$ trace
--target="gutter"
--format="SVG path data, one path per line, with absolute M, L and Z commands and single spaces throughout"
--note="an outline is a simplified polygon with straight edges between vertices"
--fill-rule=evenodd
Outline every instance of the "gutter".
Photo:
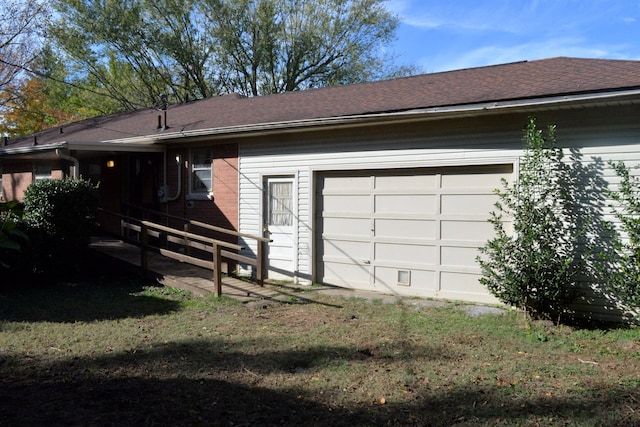
M 67 142 L 67 141 L 51 143 L 44 143 L 40 145 L 33 146 L 33 145 L 18 147 L 9 147 L 0 149 L 0 156 L 20 155 L 31 154 L 35 155 L 49 152 L 61 149 L 67 151 L 71 149 L 85 151 L 89 151 L 102 152 L 106 151 L 123 152 L 160 152 L 164 151 L 164 147 L 160 147 L 156 145 L 157 141 L 153 140 L 148 140 L 144 142 L 137 142 L 133 140 L 123 140 L 120 142 L 107 141 L 103 142 Z
M 45 153 L 53 150 L 62 149 L 66 148 L 67 143 L 63 142 L 59 142 L 61 143 L 56 143 L 38 146 L 28 146 L 13 148 L 8 148 L 0 149 L 0 156 L 5 155 L 15 155 L 30 154 Z

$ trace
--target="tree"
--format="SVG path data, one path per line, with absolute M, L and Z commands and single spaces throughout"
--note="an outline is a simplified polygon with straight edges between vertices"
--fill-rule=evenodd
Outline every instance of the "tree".
M 40 50 L 40 32 L 43 28 L 43 23 L 48 19 L 48 12 L 43 2 L 38 0 L 23 1 L 17 0 L 3 0 L 0 4 L 0 114 L 5 104 L 13 100 L 15 90 L 20 84 L 33 61 L 38 57 Z
M 288 0 L 243 0 L 235 1 L 207 0 L 203 12 L 210 17 L 212 37 L 216 40 L 214 60 L 219 83 L 226 92 L 236 91 L 248 95 L 259 95 L 379 79 L 383 76 L 385 60 L 380 54 L 381 47 L 390 42 L 398 23 L 398 19 L 385 9 L 383 3 L 377 0 L 322 0 L 310 1 Z
M 526 310 L 532 317 L 558 319 L 569 311 L 569 307 L 579 294 L 579 273 L 584 270 L 582 256 L 584 231 L 575 220 L 576 207 L 574 203 L 578 198 L 569 166 L 563 162 L 563 150 L 555 146 L 555 128 L 550 127 L 546 136 L 537 128 L 533 117 L 526 126 L 524 139 L 526 147 L 517 182 L 510 184 L 503 180 L 503 188 L 495 192 L 500 196 L 490 220 L 497 235 L 479 250 L 482 255 L 477 259 L 483 275 L 479 281 L 504 303 Z M 513 226 L 512 233 L 508 232 L 504 220 L 511 219 Z
M 4 106 L 3 119 L 0 123 L 0 133 L 11 137 L 35 133 L 47 128 L 98 115 L 117 111 L 116 104 L 107 102 L 96 86 L 84 81 L 77 81 L 73 84 L 68 84 L 68 71 L 50 48 L 45 46 L 36 60 L 32 62 L 29 75 L 25 76 L 15 88 L 11 99 Z
M 158 42 L 150 38 L 150 25 L 153 21 L 148 18 L 148 9 L 144 7 L 144 0 L 103 1 L 95 0 L 76 1 L 72 0 L 61 0 L 56 2 L 60 18 L 51 29 L 51 35 L 70 65 L 72 71 L 81 81 L 86 80 L 95 82 L 96 86 L 103 88 L 105 96 L 117 101 L 121 110 L 128 110 L 147 106 L 172 86 L 171 66 L 166 63 L 167 59 L 159 54 Z
M 167 94 L 172 101 L 183 101 L 190 97 L 204 97 L 227 92 L 237 92 L 247 95 L 260 95 L 330 85 L 358 82 L 409 72 L 407 68 L 395 69 L 389 67 L 390 60 L 381 54 L 383 46 L 391 41 L 398 22 L 397 18 L 387 11 L 382 0 L 123 0 L 118 2 L 102 0 L 55 0 L 59 19 L 49 32 L 73 67 L 73 74 L 93 81 L 124 110 L 155 105 L 160 94 Z

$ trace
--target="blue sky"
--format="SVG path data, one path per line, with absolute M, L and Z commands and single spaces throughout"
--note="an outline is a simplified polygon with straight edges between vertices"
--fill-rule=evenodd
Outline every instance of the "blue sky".
M 397 14 L 402 19 L 392 51 L 396 58 L 396 63 L 417 65 L 424 72 L 429 73 L 481 66 L 562 56 L 578 57 L 640 60 L 640 0 L 472 0 L 388 0 L 386 4 L 389 10 Z

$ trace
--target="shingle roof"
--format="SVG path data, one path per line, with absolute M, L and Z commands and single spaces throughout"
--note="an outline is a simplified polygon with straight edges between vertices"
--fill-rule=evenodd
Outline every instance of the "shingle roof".
M 96 118 L 62 126 L 62 134 L 59 128 L 51 129 L 38 134 L 39 145 L 56 142 L 91 142 L 157 135 L 169 132 L 187 131 L 349 116 L 492 102 L 616 91 L 640 88 L 640 61 L 585 59 L 560 57 L 528 62 L 521 62 L 408 77 L 390 80 L 248 98 L 233 94 L 209 98 L 170 106 L 167 113 L 169 130 L 157 129 L 159 110 L 149 109 Z M 6 148 L 31 144 L 33 136 L 16 139 Z

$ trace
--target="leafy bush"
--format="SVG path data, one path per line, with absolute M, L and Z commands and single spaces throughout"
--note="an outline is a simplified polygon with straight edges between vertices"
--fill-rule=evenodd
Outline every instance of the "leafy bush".
M 25 191 L 24 202 L 25 217 L 29 230 L 29 234 L 32 241 L 33 258 L 36 263 L 36 269 L 43 270 L 66 268 L 81 256 L 82 250 L 89 244 L 91 235 L 95 228 L 97 211 L 99 204 L 99 193 L 96 186 L 87 181 L 80 179 L 68 179 L 60 180 L 48 179 L 35 182 Z
M 23 212 L 16 201 L 12 201 L 5 203 L 0 203 L 0 269 L 9 269 L 13 267 L 15 259 L 18 258 L 28 242 L 28 238 L 24 232 L 20 229 L 23 217 Z
M 613 213 L 619 224 L 619 231 L 611 223 L 610 228 L 612 232 L 613 252 L 604 254 L 607 268 L 605 274 L 608 279 L 606 284 L 608 292 L 613 295 L 624 305 L 637 311 L 640 307 L 640 178 L 631 175 L 630 170 L 623 162 L 610 162 L 609 164 L 614 170 L 620 181 L 617 191 L 608 191 L 608 195 L 614 202 L 611 206 Z
M 479 250 L 482 255 L 477 258 L 483 275 L 480 281 L 495 296 L 505 303 L 525 310 L 534 317 L 559 320 L 562 315 L 568 313 L 570 304 L 579 296 L 577 275 L 580 270 L 581 257 L 577 255 L 579 242 L 582 232 L 571 217 L 576 215 L 572 210 L 575 198 L 569 166 L 563 163 L 563 150 L 555 146 L 555 127 L 549 127 L 546 136 L 536 128 L 535 119 L 531 118 L 524 132 L 525 152 L 520 164 L 520 170 L 517 182 L 510 184 L 504 179 L 502 189 L 495 190 L 500 199 L 495 205 L 497 210 L 491 213 L 490 221 L 496 233 L 496 237 L 490 240 Z M 507 225 L 511 220 L 513 225 L 510 233 Z

